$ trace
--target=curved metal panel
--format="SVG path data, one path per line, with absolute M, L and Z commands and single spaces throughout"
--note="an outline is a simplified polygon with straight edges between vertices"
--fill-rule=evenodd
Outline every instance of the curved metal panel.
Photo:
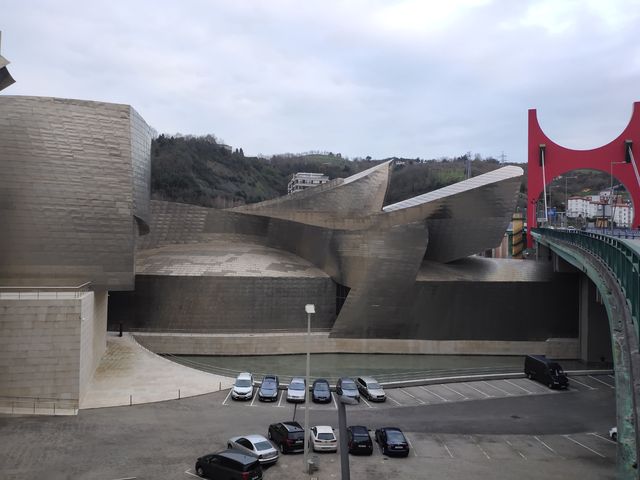
M 500 243 L 515 208 L 523 170 L 519 167 L 508 166 L 443 188 L 435 191 L 384 207 L 384 211 L 389 217 L 385 220 L 391 224 L 402 224 L 421 220 L 426 222 L 429 230 L 429 246 L 424 258 L 442 262 L 448 262 L 468 256 L 496 246 Z
M 237 207 L 228 210 L 230 211 L 290 220 L 321 226 L 325 226 L 334 218 L 355 215 L 365 215 L 369 213 L 381 211 L 388 185 L 391 161 L 387 161 L 345 179 L 336 179 L 328 183 L 265 202 Z

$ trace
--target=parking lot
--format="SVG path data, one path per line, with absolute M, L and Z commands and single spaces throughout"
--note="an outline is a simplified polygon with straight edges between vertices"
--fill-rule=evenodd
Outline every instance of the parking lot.
M 355 478 L 367 478 L 367 473 L 375 472 L 375 478 L 382 478 L 395 471 L 403 471 L 403 478 L 427 478 L 418 472 L 427 466 L 432 467 L 434 462 L 444 469 L 460 463 L 475 464 L 478 470 L 485 468 L 497 468 L 505 462 L 519 464 L 525 472 L 531 464 L 542 470 L 531 472 L 531 478 L 553 478 L 541 476 L 541 472 L 552 466 L 567 465 L 567 461 L 595 463 L 606 469 L 607 465 L 614 467 L 616 455 L 616 444 L 605 436 L 604 432 L 594 432 L 566 435 L 477 435 L 427 434 L 415 432 L 404 432 L 411 446 L 410 456 L 406 458 L 390 458 L 383 455 L 376 444 L 372 456 L 350 456 L 350 470 Z M 265 470 L 264 478 L 300 478 L 304 460 L 302 454 L 281 455 L 277 464 Z M 319 479 L 339 478 L 340 466 L 339 455 L 335 453 L 318 453 L 313 455 L 319 469 L 312 477 Z M 601 470 L 597 475 L 593 473 L 581 478 L 603 478 Z M 184 472 L 185 477 L 195 476 L 191 467 Z M 565 466 L 565 478 L 575 478 L 566 474 Z
M 387 401 L 382 403 L 378 402 L 372 402 L 362 398 L 360 404 L 348 408 L 353 409 L 374 409 L 398 407 L 407 407 L 455 402 L 480 400 L 494 398 L 513 397 L 531 395 L 554 395 L 580 391 L 590 391 L 600 389 L 614 389 L 614 375 L 577 375 L 570 377 L 570 387 L 566 390 L 552 390 L 537 382 L 524 378 L 493 380 L 414 386 L 399 388 L 386 388 Z M 293 404 L 286 402 L 286 390 L 281 390 L 276 402 L 260 402 L 255 394 L 251 401 L 234 401 L 228 394 L 221 403 L 225 407 L 236 409 L 248 407 L 257 408 L 293 408 Z M 326 404 L 310 403 L 309 410 L 337 410 L 336 395 L 332 392 L 332 401 Z M 304 410 L 307 404 L 298 404 L 297 410 Z
M 350 457 L 351 478 L 355 480 L 397 478 L 411 479 L 442 478 L 453 480 L 472 478 L 501 479 L 577 478 L 585 480 L 615 477 L 616 444 L 607 438 L 607 431 L 615 422 L 615 398 L 612 377 L 608 375 L 572 376 L 570 390 L 556 391 L 524 378 L 431 385 L 386 389 L 388 400 L 384 403 L 363 402 L 347 407 L 348 425 L 364 425 L 371 429 L 387 426 L 400 426 L 410 443 L 411 451 L 408 458 L 385 457 L 376 446 L 372 456 Z M 254 433 L 266 435 L 268 424 L 291 419 L 302 421 L 305 405 L 288 404 L 281 396 L 273 403 L 231 401 L 226 390 L 197 397 L 143 405 L 85 410 L 72 417 L 26 416 L 0 416 L 0 478 L 20 480 L 41 478 L 103 480 L 152 478 L 156 480 L 194 478 L 195 459 L 199 456 L 225 448 L 229 437 Z M 281 455 L 276 465 L 265 470 L 264 479 L 304 479 L 302 454 Z M 329 404 L 310 404 L 310 424 L 338 427 L 335 395 Z M 319 469 L 311 478 L 325 480 L 340 479 L 339 453 L 317 453 Z

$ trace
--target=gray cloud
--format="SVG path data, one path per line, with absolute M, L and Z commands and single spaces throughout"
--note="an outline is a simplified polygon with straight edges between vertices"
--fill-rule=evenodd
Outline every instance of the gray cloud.
M 33 0 L 2 8 L 3 54 L 12 61 L 11 72 L 18 82 L 3 93 L 8 94 L 45 95 L 131 103 L 159 132 L 213 133 L 250 154 L 328 150 L 351 156 L 400 156 L 428 158 L 461 154 L 468 151 L 497 156 L 503 150 L 511 161 L 526 161 L 527 109 L 537 108 L 543 129 L 558 143 L 575 148 L 594 147 L 612 140 L 627 125 L 633 101 L 640 100 L 640 44 L 635 37 L 640 8 L 637 1 L 484 1 L 480 0 L 307 2 L 280 0 L 245 2 L 223 1 L 212 2 L 112 1 L 99 10 L 93 2 Z

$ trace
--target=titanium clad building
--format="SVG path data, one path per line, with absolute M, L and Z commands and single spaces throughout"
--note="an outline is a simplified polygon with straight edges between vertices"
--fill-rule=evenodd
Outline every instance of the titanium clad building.
M 4 285 L 54 279 L 58 281 L 91 282 L 95 289 L 129 290 L 134 288 L 134 248 L 136 235 L 149 231 L 150 165 L 151 129 L 131 106 L 55 98 L 0 96 L 0 216 L 3 233 L 0 237 L 0 280 Z
M 328 338 L 368 340 L 371 346 L 381 339 L 431 342 L 430 352 L 494 353 L 531 340 L 541 345 L 550 338 L 575 338 L 576 319 L 569 308 L 557 308 L 575 301 L 576 293 L 572 280 L 556 276 L 546 265 L 535 262 L 514 262 L 466 258 L 500 243 L 514 210 L 522 169 L 510 166 L 383 208 L 392 163 L 386 162 L 346 179 L 335 179 L 318 187 L 260 203 L 223 210 L 153 200 L 151 234 L 139 239 L 135 291 L 112 294 L 110 318 L 138 332 L 138 338 L 153 350 L 175 353 L 214 353 L 210 350 L 169 341 L 183 334 L 258 333 L 300 330 L 304 304 L 315 303 L 314 328 L 327 332 Z M 525 301 L 531 290 L 548 299 L 522 311 L 513 306 Z M 142 332 L 165 332 L 163 336 L 151 339 Z
M 47 398 L 69 408 L 77 408 L 105 349 L 108 290 L 133 290 L 134 284 L 135 243 L 137 235 L 149 232 L 150 214 L 150 145 L 153 131 L 131 106 L 59 98 L 0 96 L 0 353 L 0 398 Z

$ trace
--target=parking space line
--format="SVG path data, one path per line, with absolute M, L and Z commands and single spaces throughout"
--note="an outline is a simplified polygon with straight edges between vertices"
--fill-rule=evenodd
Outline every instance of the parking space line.
M 188 470 L 184 472 L 185 474 L 196 477 L 196 478 L 200 478 L 199 476 L 195 474 L 190 472 L 190 470 Z
M 609 384 L 608 383 L 601 380 L 590 375 L 589 374 L 589 378 L 590 378 L 609 387 L 610 388 L 615 389 L 615 387 Z
M 435 438 L 437 442 L 441 443 L 447 452 L 449 454 L 450 458 L 454 458 L 454 456 L 446 444 L 441 438 L 436 435 L 434 435 L 434 439 Z
M 284 392 L 279 392 L 280 397 L 278 403 L 277 407 L 281 407 L 283 408 L 281 404 L 282 402 L 283 397 L 284 399 Z
M 402 404 L 390 396 L 388 395 L 385 397 L 391 400 L 399 406 L 402 406 Z
M 545 447 L 549 450 L 556 455 L 558 455 L 556 451 L 539 438 L 536 436 L 532 437 L 534 438 Z
M 424 386 L 420 386 L 420 388 L 429 393 L 437 397 L 443 401 L 446 402 L 448 402 L 449 401 L 445 398 L 429 390 Z
M 491 458 L 488 454 L 481 446 L 477 441 L 472 435 L 469 435 L 470 440 L 478 447 L 485 456 L 487 459 L 491 459 Z
M 226 397 L 225 396 L 225 400 L 222 403 L 222 405 L 229 405 L 225 402 L 227 402 L 231 394 L 231 390 L 230 389 Z
M 529 394 L 533 394 L 535 392 L 532 392 L 517 384 L 512 382 L 507 379 L 504 380 L 504 381 L 524 391 Z
M 594 390 L 597 389 L 591 386 L 581 382 L 577 380 L 573 377 L 570 377 L 570 382 L 574 382 L 584 386 L 590 389 L 590 390 Z
M 615 376 L 610 374 L 607 376 L 615 380 Z
M 589 434 L 597 437 L 608 442 L 615 444 L 617 444 L 618 443 L 614 441 L 609 438 L 604 437 L 594 432 L 589 433 Z
M 363 396 L 360 397 L 363 402 L 368 406 L 366 407 L 373 408 L 372 405 L 369 404 Z
M 330 392 L 331 397 L 333 402 L 334 407 L 337 411 L 337 404 L 335 398 L 334 393 L 332 393 Z
M 568 435 L 563 435 L 563 437 L 564 437 L 571 441 L 588 450 L 594 453 L 602 458 L 606 458 L 606 456 L 598 452 L 583 444 L 572 438 Z
M 488 381 L 483 381 L 483 383 L 503 393 L 508 396 L 511 396 L 514 395 L 494 385 L 487 382 Z
M 423 405 L 427 403 L 426 402 L 416 397 L 405 390 L 403 389 L 401 389 L 399 390 L 415 400 L 419 402 L 419 404 Z
M 457 394 L 462 397 L 464 398 L 462 399 L 468 400 L 468 397 L 461 393 L 457 391 L 445 384 L 442 384 L 441 386 Z
M 492 395 L 490 395 L 476 388 L 469 384 L 467 384 L 465 383 L 466 386 L 473 389 L 474 390 L 488 398 L 492 398 Z
M 451 458 L 455 458 L 454 457 L 452 453 L 446 444 L 443 442 L 442 444 L 445 449 L 450 456 Z
M 252 400 L 250 404 L 250 406 L 254 406 L 254 404 L 255 400 L 258 395 L 256 394 L 254 394 Z
M 415 457 L 419 456 L 418 455 L 414 447 L 410 441 L 408 437 L 408 436 L 405 435 L 405 437 L 409 446 L 411 451 L 413 452 Z
M 515 448 L 509 440 L 506 440 L 506 443 L 515 451 L 524 459 L 526 460 L 526 456 L 521 452 Z
M 115 479 L 116 480 L 135 480 L 138 478 L 136 477 L 121 477 L 123 478 Z

